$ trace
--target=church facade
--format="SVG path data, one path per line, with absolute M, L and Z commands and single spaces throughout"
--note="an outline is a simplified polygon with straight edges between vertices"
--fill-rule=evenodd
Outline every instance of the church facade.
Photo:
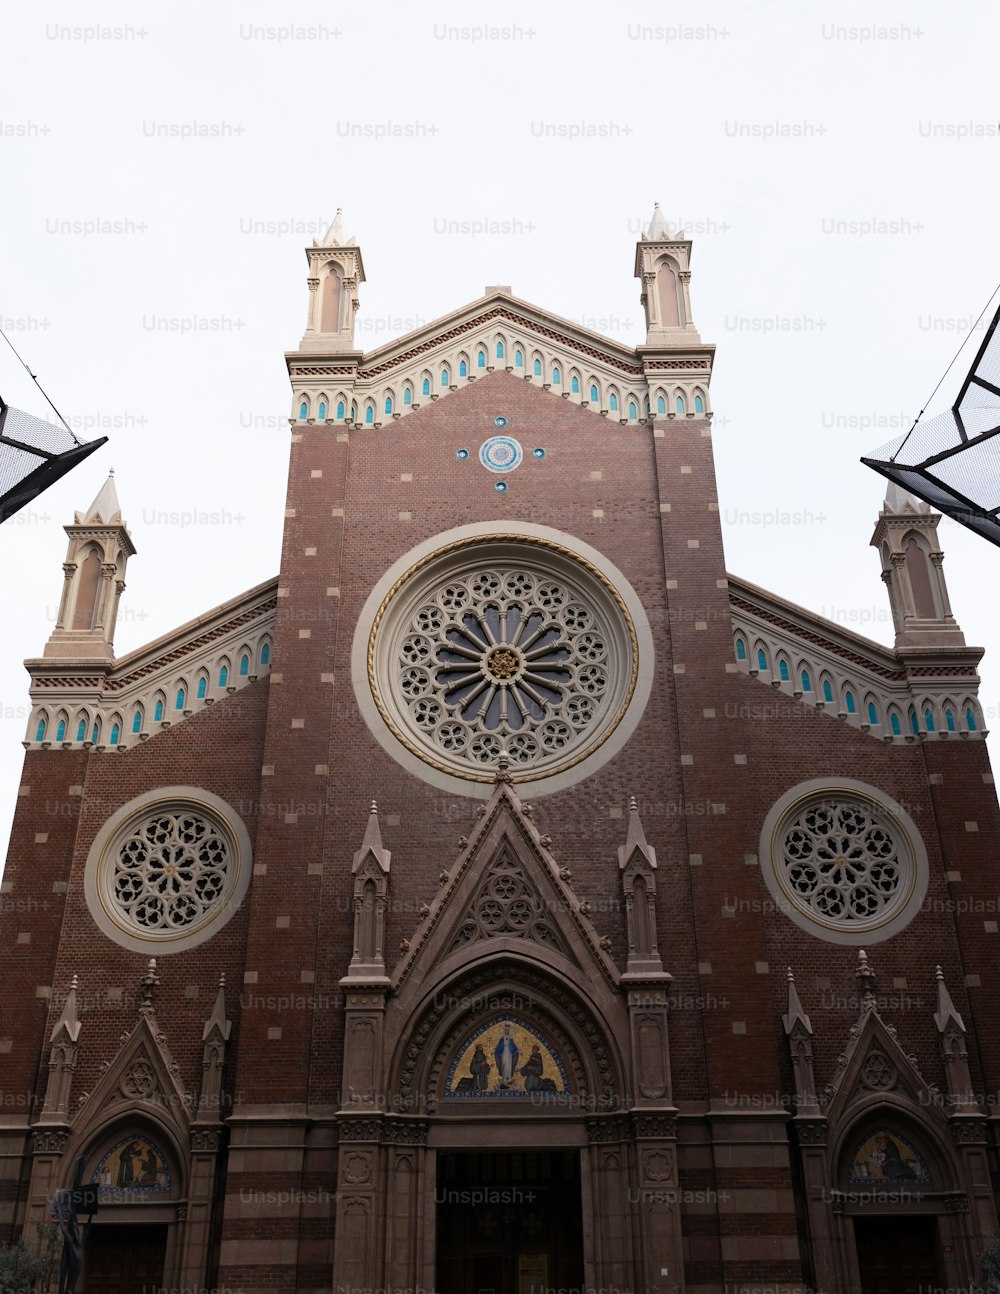
M 726 572 L 712 454 L 711 347 L 696 331 L 691 306 L 691 242 L 656 211 L 635 252 L 648 339 L 633 350 L 525 303 L 504 287 L 367 355 L 354 344 L 364 262 L 341 217 L 308 252 L 307 331 L 287 362 L 292 391 L 291 451 L 280 574 L 122 658 L 113 651 L 116 613 L 133 547 L 112 478 L 70 526 L 59 618 L 41 657 L 29 661 L 32 714 L 0 909 L 0 1214 L 5 1238 L 28 1233 L 74 1176 L 97 1186 L 100 1207 L 84 1248 L 81 1289 L 537 1294 L 558 1289 L 697 1294 L 962 1288 L 997 1229 L 998 808 L 977 692 L 980 649 L 967 646 L 948 601 L 935 513 L 892 487 L 872 536 L 896 627 L 887 649 Z

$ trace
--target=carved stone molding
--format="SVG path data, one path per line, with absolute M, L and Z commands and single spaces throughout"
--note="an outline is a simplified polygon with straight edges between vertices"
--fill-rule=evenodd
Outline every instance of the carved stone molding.
M 70 1133 L 68 1129 L 33 1130 L 31 1148 L 33 1154 L 49 1154 L 62 1155 L 69 1138 Z
M 426 1144 L 428 1127 L 426 1123 L 417 1120 L 395 1119 L 387 1119 L 383 1126 L 383 1139 L 387 1144 L 394 1145 L 420 1146 Z
M 826 1120 L 795 1120 L 792 1125 L 795 1131 L 799 1146 L 824 1147 L 827 1143 L 828 1128 Z
M 898 1071 L 882 1051 L 872 1049 L 866 1058 L 861 1069 L 861 1086 L 870 1091 L 887 1091 L 893 1089 L 898 1084 Z
M 636 1138 L 649 1138 L 675 1140 L 677 1136 L 677 1119 L 675 1114 L 643 1114 L 633 1116 L 633 1124 Z
M 956 1118 L 949 1121 L 953 1142 L 957 1145 L 986 1144 L 988 1139 L 987 1134 L 987 1125 L 985 1120 L 973 1118 Z
M 586 1127 L 588 1139 L 591 1143 L 620 1142 L 630 1141 L 632 1137 L 632 1130 L 628 1117 L 619 1115 L 601 1119 L 593 1118 L 586 1119 Z
M 341 1142 L 380 1142 L 382 1133 L 383 1120 L 379 1118 L 359 1118 L 347 1117 L 339 1121 L 339 1134 Z
M 219 1129 L 193 1128 L 191 1132 L 191 1151 L 214 1153 L 221 1149 L 225 1133 Z

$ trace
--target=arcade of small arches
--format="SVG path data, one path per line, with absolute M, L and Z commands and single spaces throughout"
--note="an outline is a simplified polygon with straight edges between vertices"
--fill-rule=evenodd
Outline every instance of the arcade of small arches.
M 511 343 L 505 334 L 499 333 L 467 350 L 459 350 L 362 399 L 348 390 L 297 390 L 293 405 L 293 421 L 302 423 L 353 424 L 375 428 L 404 415 L 500 368 L 582 406 L 625 424 L 643 424 L 655 418 L 702 417 L 709 413 L 707 386 L 689 381 L 660 384 L 641 391 L 515 340 Z
M 945 738 L 951 735 L 982 738 L 987 735 L 978 701 L 969 694 L 896 698 L 842 672 L 836 672 L 805 657 L 794 657 L 785 649 L 737 627 L 734 634 L 735 661 L 750 675 L 806 703 L 848 722 L 875 737 L 888 741 L 906 742 L 921 738 Z
M 270 634 L 263 634 L 253 641 L 245 641 L 234 651 L 221 652 L 213 659 L 194 662 L 171 678 L 170 683 L 148 679 L 146 688 L 113 704 L 60 704 L 51 700 L 34 705 L 25 746 L 45 749 L 78 747 L 101 750 L 118 748 L 124 750 L 177 723 L 269 672 L 272 648 Z

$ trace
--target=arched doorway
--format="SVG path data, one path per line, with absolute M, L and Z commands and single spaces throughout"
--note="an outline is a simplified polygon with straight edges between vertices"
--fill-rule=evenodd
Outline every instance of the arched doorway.
M 873 1108 L 840 1137 L 836 1190 L 833 1195 L 834 1210 L 843 1217 L 842 1235 L 848 1267 L 861 1294 L 919 1294 L 956 1283 L 950 1279 L 954 1271 L 957 1211 L 968 1204 L 956 1189 L 952 1166 L 931 1135 L 896 1106 L 888 1104 Z

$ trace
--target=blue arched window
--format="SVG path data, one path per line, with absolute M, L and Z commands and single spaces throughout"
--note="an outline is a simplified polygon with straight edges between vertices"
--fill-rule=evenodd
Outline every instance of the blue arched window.
M 744 661 L 747 657 L 746 647 L 744 641 L 740 638 L 736 638 L 736 656 L 737 660 Z
M 226 687 L 228 684 L 228 666 L 224 665 L 220 667 L 218 685 L 220 687 Z
M 185 689 L 182 687 L 177 690 L 175 702 L 175 710 L 183 710 L 184 708 L 186 697 Z
M 854 695 L 852 691 L 848 690 L 845 694 L 845 704 L 846 712 L 850 714 L 856 713 L 856 704 Z
M 919 735 L 919 730 L 918 721 L 915 712 L 911 710 L 909 714 L 911 730 L 915 735 Z
M 408 385 L 404 390 L 403 397 L 403 402 L 404 406 L 409 406 L 412 402 L 412 393 L 411 389 Z
M 515 350 L 514 363 L 517 368 L 523 367 L 524 359 L 522 350 L 519 348 Z
M 878 725 L 880 721 L 879 720 L 877 708 L 873 702 L 869 702 L 867 711 L 868 715 L 868 721 L 870 725 Z
M 779 661 L 779 677 L 781 681 L 790 681 L 789 669 L 786 661 L 783 659 Z
M 443 387 L 447 387 L 450 383 L 450 376 L 448 368 L 442 368 L 440 375 L 440 385 Z
M 154 721 L 158 722 L 163 720 L 164 707 L 164 703 L 162 699 L 157 699 L 154 710 Z
M 372 406 L 368 405 L 365 411 L 365 424 L 369 425 L 373 424 L 374 416 L 374 412 Z
M 935 730 L 934 716 L 930 708 L 925 708 L 924 715 L 925 728 L 927 732 L 934 732 Z
M 91 736 L 91 742 L 93 745 L 97 745 L 100 739 L 100 722 L 98 719 L 93 726 Z
M 593 403 L 597 403 L 599 399 L 598 388 L 593 384 L 590 389 L 590 401 Z
M 554 365 L 552 371 L 552 385 L 561 385 L 561 375 L 559 365 Z
M 945 718 L 947 730 L 950 732 L 956 732 L 955 714 L 950 708 L 945 710 Z
M 571 379 L 571 393 L 575 394 L 579 394 L 580 390 L 579 378 L 574 374 Z
M 308 415 L 308 408 L 307 404 L 304 400 L 300 405 L 299 416 L 301 421 L 305 421 Z
M 833 699 L 832 687 L 829 680 L 824 680 L 822 686 L 823 699 L 825 703 L 832 703 Z
M 206 697 L 207 689 L 207 680 L 204 676 L 198 680 L 196 696 L 197 699 L 203 699 Z M 178 708 L 183 708 L 179 703 Z
M 609 399 L 609 410 L 612 412 L 617 412 L 618 408 L 618 398 L 616 394 L 612 392 Z
M 480 368 L 486 368 L 486 354 L 484 350 L 480 349 L 477 354 L 477 366 Z
M 36 729 L 35 741 L 40 742 L 45 739 L 46 729 L 46 721 L 44 717 L 39 719 Z
M 133 716 L 132 727 L 133 734 L 138 734 L 141 732 L 143 713 L 141 708 L 137 708 Z
M 759 648 L 757 652 L 757 664 L 759 670 L 768 670 L 769 667 L 767 655 L 763 648 Z
M 114 723 L 111 728 L 110 743 L 112 746 L 119 744 L 120 736 L 120 729 L 118 724 Z
M 704 412 L 704 403 L 702 397 L 699 395 L 695 395 L 695 412 L 700 414 Z
M 684 414 L 686 411 L 686 404 L 683 396 L 677 395 L 675 402 L 675 406 L 677 414 Z
M 249 675 L 249 657 L 245 654 L 243 654 L 240 660 L 239 671 L 240 676 L 245 677 Z
M 466 360 L 462 359 L 459 364 L 459 376 L 464 378 L 468 376 L 468 372 Z
M 803 693 L 812 691 L 810 674 L 807 670 L 802 670 L 801 675 L 801 689 Z
M 898 714 L 892 713 L 890 717 L 890 727 L 893 735 L 901 735 L 901 726 Z
M 384 413 L 388 416 L 392 414 L 393 410 L 393 401 L 391 396 L 386 396 L 384 406 Z
M 86 719 L 81 718 L 78 724 L 76 734 L 76 740 L 80 742 L 85 741 L 86 731 Z
M 422 395 L 431 395 L 430 378 L 424 378 L 422 385 Z
M 318 407 L 318 418 L 321 420 L 325 420 L 326 416 L 326 410 L 327 408 L 326 403 L 321 401 Z
M 974 711 L 970 708 L 968 708 L 965 713 L 965 717 L 967 728 L 971 733 L 977 731 L 977 725 Z
M 533 376 L 542 376 L 542 364 L 540 360 L 536 358 L 533 367 Z
M 504 359 L 504 343 L 501 341 L 497 341 L 496 346 L 496 359 Z
M 66 727 L 66 723 L 65 719 L 60 719 L 57 726 L 56 739 L 60 743 L 65 740 Z
M 337 419 L 343 419 L 345 416 L 345 406 L 343 402 L 338 402 L 336 409 L 336 415 Z
M 631 421 L 637 418 L 637 408 L 634 401 L 630 401 L 628 407 L 628 417 Z
M 270 651 L 270 645 L 266 642 L 262 645 L 260 657 L 262 665 L 266 665 L 269 663 Z
M 657 398 L 657 414 L 661 415 L 665 414 L 666 405 L 665 404 L 665 399 L 662 395 Z

